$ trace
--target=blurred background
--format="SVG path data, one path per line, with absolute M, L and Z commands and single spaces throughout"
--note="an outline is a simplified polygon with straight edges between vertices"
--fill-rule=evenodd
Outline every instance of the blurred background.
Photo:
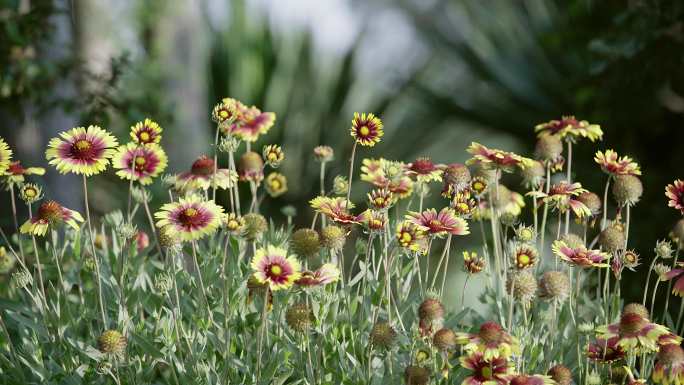
M 198 155 L 211 153 L 214 126 L 210 121 L 211 107 L 226 95 L 277 113 L 276 125 L 258 144 L 282 143 L 287 157 L 281 171 L 289 178 L 289 192 L 277 201 L 267 201 L 264 209 L 281 220 L 280 207 L 289 203 L 299 208 L 298 224 L 311 221 L 306 202 L 317 192 L 318 165 L 312 161 L 311 149 L 320 143 L 334 146 L 337 155 L 327 175 L 344 174 L 352 144 L 348 129 L 353 111 L 375 112 L 383 118 L 387 132 L 381 143 L 370 151 L 362 148 L 358 158 L 379 156 L 407 161 L 426 155 L 438 162 L 465 162 L 465 148 L 473 139 L 489 146 L 532 154 L 534 125 L 569 113 L 601 125 L 605 133 L 603 143 L 582 142 L 575 150 L 573 169 L 585 187 L 600 194 L 606 178 L 592 161 L 595 150 L 609 148 L 634 157 L 642 165 L 645 194 L 633 212 L 631 244 L 643 257 L 640 272 L 625 274 L 623 293 L 638 297 L 656 240 L 665 238 L 680 214 L 666 207 L 664 185 L 684 176 L 684 29 L 684 1 L 429 0 L 179 0 L 175 1 L 95 0 L 0 0 L 0 135 L 9 142 L 24 165 L 45 167 L 44 146 L 56 133 L 78 125 L 99 124 L 125 141 L 130 125 L 149 116 L 165 128 L 163 143 L 171 161 L 167 172 L 182 172 Z M 128 186 L 109 172 L 92 179 L 91 205 L 98 215 L 123 206 Z M 43 179 L 47 196 L 76 209 L 83 207 L 79 178 L 58 175 L 51 167 Z M 8 194 L 0 193 L 0 226 L 12 229 Z M 162 188 L 157 182 L 155 208 L 163 201 Z M 354 186 L 358 200 L 367 192 L 367 186 Z M 450 293 L 456 299 L 461 285 L 454 284 Z M 518 180 L 512 179 L 509 186 L 522 191 Z M 436 192 L 431 204 L 440 205 Z M 455 250 L 470 246 L 462 241 Z M 450 269 L 456 274 L 458 261 Z

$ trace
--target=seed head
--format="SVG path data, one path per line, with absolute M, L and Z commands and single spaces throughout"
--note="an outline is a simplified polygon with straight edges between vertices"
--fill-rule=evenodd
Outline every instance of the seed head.
M 672 344 L 668 344 L 660 347 L 657 357 L 659 363 L 665 366 L 672 366 L 684 363 L 684 350 L 678 345 Z
M 523 270 L 513 273 L 511 273 L 507 282 L 507 292 L 512 295 L 514 299 L 526 305 L 533 299 L 536 293 L 538 286 L 537 282 L 533 274 L 528 270 Z
M 539 138 L 536 144 L 535 149 L 535 158 L 545 161 L 553 161 L 557 159 L 562 155 L 563 149 L 563 144 L 561 140 L 558 136 L 552 135 L 546 135 Z
M 418 366 L 409 366 L 405 369 L 404 376 L 406 385 L 427 385 L 430 379 L 430 375 L 429 371 L 425 368 Z
M 672 257 L 673 253 L 673 248 L 671 242 L 668 240 L 661 240 L 659 241 L 658 241 L 655 248 L 654 247 L 654 251 L 659 258 L 664 259 L 668 259 Z
M 587 206 L 591 212 L 593 216 L 597 215 L 601 212 L 602 208 L 602 204 L 601 199 L 598 195 L 590 191 L 586 191 L 578 195 L 576 199 Z
M 585 245 L 585 243 L 583 239 L 577 235 L 572 233 L 568 233 L 561 238 L 568 246 L 569 247 L 574 249 L 582 247 L 586 246 Z
M 320 237 L 317 231 L 307 228 L 303 228 L 293 232 L 291 239 L 291 245 L 294 252 L 301 257 L 309 258 L 317 255 L 321 246 Z
M 448 351 L 454 349 L 456 345 L 456 334 L 450 329 L 446 328 L 442 328 L 435 333 L 433 337 L 433 345 L 438 349 L 442 351 Z
M 618 175 L 615 179 L 612 189 L 613 196 L 615 200 L 620 206 L 636 204 L 639 200 L 643 193 L 643 185 L 639 178 L 633 175 Z
M 392 346 L 396 337 L 396 332 L 389 323 L 385 322 L 377 322 L 373 327 L 370 334 L 370 339 L 373 346 L 387 349 Z
M 346 241 L 346 231 L 342 228 L 333 224 L 322 229 L 321 234 L 321 242 L 323 246 L 327 248 L 338 252 L 342 250 Z
M 649 319 L 650 317 L 649 311 L 646 307 L 639 303 L 630 303 L 626 305 L 625 305 L 623 309 L 623 314 L 636 314 L 646 319 Z
M 119 355 L 123 353 L 127 345 L 127 341 L 125 337 L 119 332 L 115 330 L 107 330 L 99 337 L 98 342 L 98 347 L 101 352 L 110 354 Z
M 623 313 L 620 319 L 619 325 L 619 329 L 621 333 L 630 334 L 637 333 L 643 329 L 648 324 L 648 320 L 638 314 L 632 313 Z
M 481 325 L 479 330 L 478 335 L 485 343 L 497 343 L 501 340 L 504 335 L 504 331 L 502 327 L 497 323 L 493 321 L 486 321 Z
M 444 178 L 446 183 L 454 187 L 457 191 L 461 191 L 470 185 L 471 177 L 470 171 L 464 164 L 458 163 L 454 163 L 447 165 L 444 171 Z
M 300 303 L 292 306 L 287 309 L 285 316 L 286 322 L 289 327 L 295 332 L 299 333 L 303 333 L 309 330 L 313 324 L 314 316 L 312 311 L 310 307 L 304 303 Z
M 608 226 L 600 233 L 599 240 L 599 244 L 605 249 L 611 252 L 623 249 L 625 245 L 625 237 L 624 230 L 622 225 L 616 223 Z
M 428 298 L 423 301 L 419 307 L 418 314 L 419 312 L 419 318 L 428 321 L 439 320 L 443 319 L 444 313 L 444 308 L 441 302 L 434 298 Z
M 548 300 L 562 302 L 568 297 L 570 290 L 570 284 L 568 276 L 564 273 L 559 271 L 549 271 L 544 274 L 540 282 L 540 297 Z
M 264 216 L 256 213 L 249 213 L 245 215 L 244 214 L 243 218 L 245 222 L 244 234 L 246 239 L 250 241 L 254 241 L 260 238 L 267 229 L 268 228 L 268 224 Z

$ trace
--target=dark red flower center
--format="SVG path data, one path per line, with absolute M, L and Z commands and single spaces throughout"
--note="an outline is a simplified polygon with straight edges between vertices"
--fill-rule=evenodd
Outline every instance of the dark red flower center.
M 492 321 L 489 321 L 482 324 L 479 332 L 479 336 L 484 342 L 489 343 L 494 343 L 499 342 L 502 336 L 503 331 L 500 325 Z
M 62 207 L 57 202 L 53 201 L 49 201 L 42 203 L 38 210 L 38 217 L 51 223 L 56 222 L 62 220 Z
M 206 156 L 202 156 L 196 160 L 192 165 L 191 172 L 195 175 L 212 175 L 214 172 L 214 161 Z
M 414 162 L 413 162 L 410 169 L 420 175 L 425 175 L 430 173 L 435 170 L 434 163 L 428 158 L 419 158 Z
M 179 222 L 183 225 L 187 227 L 196 227 L 200 225 L 204 222 L 204 219 L 200 212 L 194 207 L 188 207 L 181 212 L 178 217 Z
M 13 161 L 15 162 L 11 162 L 7 171 L 12 175 L 23 175 L 25 171 L 25 169 L 21 166 L 20 161 Z
M 78 159 L 90 159 L 93 157 L 94 153 L 93 143 L 86 139 L 79 139 L 73 143 L 71 150 L 71 155 Z
M 620 320 L 619 326 L 621 334 L 634 334 L 640 332 L 648 323 L 648 321 L 640 315 L 632 313 L 627 313 L 622 316 Z

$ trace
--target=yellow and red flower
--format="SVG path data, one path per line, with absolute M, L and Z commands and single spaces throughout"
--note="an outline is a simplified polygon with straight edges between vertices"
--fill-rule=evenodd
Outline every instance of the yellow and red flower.
M 491 360 L 486 360 L 482 352 L 476 351 L 460 357 L 460 362 L 462 367 L 471 371 L 467 377 L 463 380 L 462 385 L 508 385 L 514 370 L 514 366 L 502 357 Z
M 91 125 L 87 128 L 79 127 L 60 133 L 60 137 L 51 139 L 45 154 L 49 164 L 54 165 L 59 172 L 63 174 L 69 173 L 82 174 L 86 176 L 96 175 L 105 170 L 115 152 L 115 148 L 118 144 L 116 138 L 100 127 Z
M 320 146 L 316 146 L 313 150 L 314 158 L 319 162 L 328 162 L 334 159 L 334 150 L 329 146 L 322 145 Z
M 441 181 L 446 166 L 443 164 L 434 164 L 431 159 L 427 157 L 419 157 L 414 162 L 407 164 L 407 173 L 412 176 L 414 176 L 419 183 L 427 183 L 433 181 Z
M 328 263 L 324 264 L 315 271 L 306 271 L 301 273 L 301 277 L 295 281 L 295 285 L 306 287 L 324 286 L 325 285 L 336 282 L 340 279 L 340 270 L 333 264 Z
M 238 107 L 238 101 L 232 98 L 224 98 L 220 103 L 216 104 L 212 112 L 212 120 L 220 125 L 224 124 L 227 122 L 231 122 L 239 118 L 240 110 Z
M 301 276 L 301 269 L 300 264 L 296 258 L 287 255 L 287 251 L 285 249 L 270 245 L 266 247 L 258 249 L 255 254 L 251 262 L 251 266 L 254 272 L 253 276 L 259 283 L 268 285 L 272 291 L 290 288 Z
M 0 138 L 0 175 L 3 175 L 8 168 L 10 167 L 10 163 L 12 155 L 12 151 L 9 146 L 1 136 Z
M 242 233 L 245 227 L 245 220 L 243 217 L 231 212 L 224 216 L 223 222 L 228 232 L 235 235 L 238 235 Z
M 601 326 L 596 329 L 598 337 L 604 339 L 618 338 L 616 344 L 625 351 L 632 352 L 639 354 L 654 352 L 658 351 L 662 343 L 661 337 L 667 336 L 668 338 L 664 341 L 668 343 L 676 342 L 678 345 L 681 341 L 681 337 L 675 337 L 674 341 L 670 338 L 671 333 L 667 327 L 652 322 L 642 314 L 638 314 L 635 312 L 625 312 L 624 310 L 619 322 L 612 324 Z
M 404 221 L 397 226 L 396 235 L 398 244 L 405 249 L 423 254 L 427 252 L 427 245 L 425 233 L 420 227 L 409 221 Z
M 552 250 L 555 255 L 572 266 L 587 267 L 608 267 L 608 264 L 603 262 L 611 257 L 607 254 L 599 250 L 591 250 L 582 245 L 579 245 L 572 247 L 562 240 L 557 240 L 552 243 Z
M 559 120 L 552 120 L 548 122 L 539 124 L 535 127 L 535 131 L 539 137 L 546 135 L 557 135 L 561 138 L 568 138 L 574 141 L 579 138 L 587 138 L 593 142 L 594 140 L 602 140 L 603 132 L 598 124 L 591 124 L 585 120 L 578 120 L 573 116 L 564 116 Z
M 395 202 L 395 200 L 392 192 L 385 188 L 376 189 L 367 194 L 369 205 L 374 209 L 379 210 L 383 210 L 388 208 L 392 206 Z
M 613 150 L 609 149 L 604 152 L 597 151 L 594 158 L 595 162 L 600 166 L 603 171 L 612 176 L 623 175 L 641 175 L 640 166 L 629 157 L 625 156 L 619 157 L 617 153 Z
M 477 163 L 487 168 L 498 169 L 508 172 L 512 172 L 517 167 L 523 169 L 532 165 L 533 160 L 528 158 L 523 157 L 514 153 L 497 149 L 491 149 L 477 142 L 472 142 L 466 151 L 474 156 L 465 163 L 469 165 Z
M 471 198 L 471 194 L 469 190 L 464 190 L 460 192 L 457 192 L 452 196 L 450 204 L 458 215 L 464 218 L 470 218 L 477 207 L 477 203 L 475 199 Z
M 464 270 L 470 274 L 476 274 L 480 272 L 484 269 L 485 265 L 485 260 L 478 256 L 477 252 L 472 252 L 464 251 L 463 253 L 464 265 Z
M 379 232 L 383 231 L 387 223 L 387 217 L 385 212 L 369 209 L 361 213 L 357 218 L 357 219 L 368 231 L 373 232 Z
M 377 187 L 388 189 L 393 194 L 396 199 L 403 199 L 409 197 L 413 191 L 413 180 L 409 177 L 407 166 L 401 162 L 387 160 L 383 158 L 377 159 L 365 159 L 362 161 L 361 174 L 361 180 L 368 182 Z
M 534 266 L 538 261 L 538 252 L 535 247 L 529 244 L 523 244 L 525 243 L 516 245 L 514 252 L 514 263 L 515 267 L 519 270 L 528 268 Z
M 669 199 L 668 206 L 678 210 L 684 215 L 684 181 L 678 179 L 673 182 L 673 184 L 668 184 L 665 189 L 665 196 Z
M 441 237 L 447 234 L 458 235 L 466 235 L 470 233 L 468 224 L 466 220 L 456 215 L 455 211 L 449 207 L 445 207 L 438 212 L 433 208 L 426 210 L 421 213 L 417 212 L 410 212 L 406 215 L 406 219 L 413 223 L 432 236 Z
M 263 112 L 255 106 L 248 107 L 236 100 L 236 119 L 230 124 L 221 125 L 222 132 L 227 135 L 232 135 L 249 142 L 253 142 L 257 141 L 260 135 L 266 134 L 275 123 L 276 115 L 272 112 Z
M 657 360 L 655 363 L 653 368 L 652 379 L 654 383 L 667 385 L 674 384 L 680 384 L 684 383 L 684 351 L 679 345 L 666 345 L 661 347 L 657 355 Z
M 551 186 L 548 194 L 541 191 L 531 191 L 526 194 L 536 198 L 540 198 L 552 208 L 564 213 L 570 208 L 578 218 L 591 217 L 593 212 L 581 201 L 575 198 L 586 191 L 579 182 L 569 183 L 565 180 Z
M 42 202 L 35 216 L 28 220 L 21 226 L 20 231 L 23 234 L 30 234 L 38 236 L 44 236 L 49 228 L 64 223 L 78 231 L 79 227 L 78 222 L 83 222 L 84 220 L 81 215 L 77 212 L 64 207 L 55 201 L 50 201 Z
M 319 196 L 309 202 L 312 208 L 318 212 L 328 217 L 335 222 L 341 224 L 355 224 L 359 223 L 358 217 L 350 213 L 349 210 L 354 208 L 354 204 L 341 197 L 333 197 Z
M 14 161 L 9 163 L 9 166 L 5 172 L 7 176 L 7 180 L 10 184 L 14 184 L 23 183 L 26 175 L 45 175 L 45 169 L 41 167 L 29 167 L 25 168 L 22 166 L 20 161 Z
M 214 160 L 204 155 L 202 155 L 193 162 L 191 169 L 176 176 L 174 184 L 176 189 L 184 193 L 191 192 L 197 190 L 207 190 L 212 187 L 220 189 L 225 189 L 232 188 L 239 178 L 234 171 L 228 169 L 216 168 Z
M 223 208 L 217 205 L 212 201 L 205 201 L 196 195 L 192 195 L 185 197 L 181 197 L 178 202 L 167 203 L 161 207 L 160 211 L 156 212 L 154 217 L 158 219 L 156 224 L 167 236 L 183 241 L 193 241 L 202 238 L 215 232 L 222 223 L 224 218 Z
M 506 332 L 500 325 L 493 321 L 487 321 L 482 324 L 478 333 L 474 334 L 466 333 L 457 333 L 457 343 L 464 346 L 464 350 L 471 352 L 477 352 L 482 354 L 482 357 L 485 362 L 493 362 L 499 359 L 508 359 L 510 356 L 519 352 L 519 343 L 517 339 Z
M 619 340 L 619 337 L 615 336 L 608 339 L 602 338 L 598 338 L 586 346 L 586 355 L 590 360 L 605 363 L 610 363 L 618 361 L 625 357 L 626 353 L 623 347 L 618 344 Z
M 272 145 L 267 145 L 263 147 L 262 154 L 264 159 L 268 165 L 274 168 L 278 168 L 284 159 L 285 155 L 280 145 L 270 144 Z
M 351 135 L 355 139 L 357 143 L 366 146 L 372 147 L 381 140 L 381 138 L 384 134 L 382 121 L 372 113 L 361 113 L 355 112 L 352 120 Z
M 161 134 L 163 130 L 157 123 L 149 119 L 145 119 L 144 121 L 138 122 L 133 126 L 131 128 L 130 135 L 134 143 L 142 145 L 157 144 L 161 141 Z
M 168 163 L 167 155 L 159 145 L 152 143 L 145 146 L 139 146 L 134 143 L 129 143 L 119 147 L 113 157 L 112 162 L 114 168 L 120 170 L 115 173 L 121 178 L 127 180 L 139 181 L 143 185 L 147 185 L 151 183 L 154 178 L 161 174 L 165 169 Z

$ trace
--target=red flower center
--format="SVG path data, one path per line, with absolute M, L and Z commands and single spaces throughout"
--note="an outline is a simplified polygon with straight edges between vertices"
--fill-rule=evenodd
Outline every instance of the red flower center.
M 206 156 L 202 156 L 196 160 L 192 165 L 191 172 L 196 175 L 212 175 L 214 172 L 214 161 Z
M 489 321 L 482 324 L 479 333 L 479 337 L 485 342 L 490 343 L 499 341 L 502 335 L 502 330 L 501 326 L 492 321 Z
M 25 170 L 21 165 L 19 161 L 13 161 L 15 162 L 11 162 L 7 171 L 12 175 L 23 175 L 25 171 Z
M 80 139 L 75 142 L 72 146 L 72 156 L 78 159 L 88 159 L 92 158 L 93 154 L 94 154 L 92 142 L 86 139 Z
M 420 175 L 425 175 L 430 173 L 435 170 L 435 166 L 431 160 L 427 158 L 419 158 L 414 162 L 413 162 L 410 169 Z
M 187 227 L 195 227 L 203 223 L 203 219 L 201 214 L 196 208 L 192 207 L 188 207 L 181 212 L 178 218 L 180 223 Z
M 62 208 L 57 202 L 53 201 L 49 201 L 42 203 L 38 210 L 38 217 L 51 223 L 56 222 L 62 220 Z

